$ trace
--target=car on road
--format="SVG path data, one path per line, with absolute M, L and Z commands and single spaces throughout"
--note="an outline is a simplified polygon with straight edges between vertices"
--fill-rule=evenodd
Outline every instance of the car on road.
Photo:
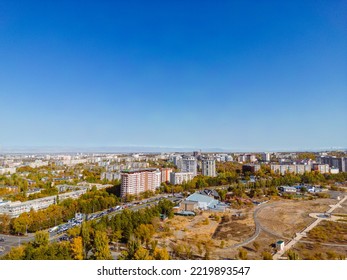
M 5 238 L 4 237 L 0 237 L 0 242 L 4 242 L 5 240 Z

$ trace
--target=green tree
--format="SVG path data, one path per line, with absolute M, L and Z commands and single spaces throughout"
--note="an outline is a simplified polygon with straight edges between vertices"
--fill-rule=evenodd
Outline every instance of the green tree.
M 142 243 L 146 242 L 146 244 L 148 244 L 152 237 L 155 232 L 154 229 L 153 225 L 149 224 L 148 225 L 144 224 L 141 224 L 136 230 L 136 235 Z
M 81 234 L 83 245 L 84 258 L 87 259 L 88 253 L 91 249 L 92 248 L 91 239 L 90 234 L 91 236 L 91 228 L 89 223 L 87 222 L 83 222 L 81 228 Z
M 48 232 L 43 231 L 39 231 L 35 233 L 35 238 L 33 242 L 33 246 L 37 248 L 37 247 L 46 246 L 49 244 L 49 236 Z
M 11 220 L 10 216 L 6 215 L 5 213 L 4 215 L 0 215 L 0 232 L 5 233 L 3 234 L 8 234 L 10 231 L 10 224 Z

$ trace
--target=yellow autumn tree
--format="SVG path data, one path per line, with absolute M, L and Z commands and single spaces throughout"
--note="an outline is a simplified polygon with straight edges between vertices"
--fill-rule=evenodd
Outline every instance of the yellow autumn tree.
M 73 259 L 78 260 L 83 260 L 83 247 L 82 238 L 79 236 L 74 238 L 71 244 L 71 254 Z

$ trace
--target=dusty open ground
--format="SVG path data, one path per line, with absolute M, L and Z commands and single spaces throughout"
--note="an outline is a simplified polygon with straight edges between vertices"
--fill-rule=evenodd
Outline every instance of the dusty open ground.
M 308 215 L 313 212 L 324 212 L 329 209 L 329 205 L 336 203 L 338 201 L 331 199 L 318 199 L 316 200 L 302 200 L 298 201 L 290 200 L 282 200 L 281 202 L 272 204 L 268 204 L 266 208 L 262 209 L 257 216 L 262 228 L 282 238 L 292 238 L 295 234 L 295 233 L 300 231 L 315 220 Z
M 205 258 L 207 250 L 210 259 L 220 259 L 219 254 L 215 253 L 220 249 L 226 252 L 226 248 L 242 241 L 253 234 L 255 229 L 254 222 L 252 216 L 253 212 L 252 208 L 241 210 L 242 217 L 236 219 L 232 215 L 233 211 L 224 213 L 215 213 L 205 212 L 194 217 L 188 217 L 176 216 L 172 219 L 162 223 L 162 231 L 157 233 L 155 237 L 159 245 L 164 246 L 172 252 L 179 250 L 183 251 L 182 256 L 184 259 L 190 255 L 194 258 Z M 231 258 L 229 256 L 224 258 Z M 186 256 L 185 253 L 189 254 Z
M 259 206 L 241 209 L 241 217 L 236 218 L 232 215 L 240 210 L 237 210 L 226 213 L 214 213 L 204 212 L 194 217 L 187 217 L 175 216 L 173 219 L 162 222 L 161 230 L 154 236 L 160 246 L 167 247 L 173 258 L 184 259 L 235 259 L 240 248 L 247 250 L 247 259 L 261 259 L 264 252 L 274 253 L 274 246 L 275 242 L 281 239 L 287 242 L 293 237 L 295 233 L 300 231 L 315 220 L 309 216 L 310 213 L 324 212 L 330 208 L 329 205 L 335 204 L 338 200 L 330 199 L 317 199 L 304 201 L 288 200 L 270 201 L 269 203 Z M 326 259 L 341 255 L 347 255 L 346 252 L 347 247 L 320 245 L 314 240 L 305 237 L 304 242 L 298 243 L 294 248 L 302 258 L 319 258 Z M 257 209 L 257 220 L 261 229 L 259 235 L 247 244 L 244 244 L 240 247 L 236 246 L 254 235 L 256 227 L 254 222 L 253 214 Z M 344 203 L 342 208 L 334 212 L 341 214 L 347 213 L 347 203 Z M 309 253 L 311 249 L 311 256 Z

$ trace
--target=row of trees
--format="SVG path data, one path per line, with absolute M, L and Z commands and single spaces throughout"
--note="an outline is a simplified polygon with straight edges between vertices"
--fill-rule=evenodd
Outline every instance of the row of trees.
M 91 190 L 84 194 L 76 200 L 68 199 L 62 201 L 57 204 L 49 206 L 47 209 L 37 211 L 31 210 L 30 212 L 22 214 L 17 218 L 10 220 L 8 216 L 4 215 L 0 215 L 0 232 L 5 233 L 20 234 L 24 234 L 27 232 L 34 232 L 58 225 L 74 217 L 75 213 L 82 213 L 87 214 L 99 211 L 118 205 L 120 200 L 114 195 L 109 193 L 105 190 L 97 190 L 94 188 Z
M 169 217 L 173 217 L 173 205 L 169 200 L 159 201 L 158 205 L 136 211 L 137 212 L 126 209 L 123 212 L 112 217 L 105 216 L 99 221 L 93 221 L 83 222 L 81 226 L 70 229 L 67 233 L 70 241 L 49 243 L 49 236 L 47 232 L 39 231 L 36 232 L 34 241 L 12 249 L 3 259 L 21 259 L 26 260 L 41 259 L 59 259 L 63 260 L 68 259 L 90 259 L 103 260 L 112 259 L 109 244 L 120 243 L 127 248 L 121 252 L 120 259 L 136 259 L 140 260 L 155 259 L 170 259 L 167 249 L 159 247 L 157 241 L 153 240 L 153 235 L 160 227 L 160 214 L 164 214 Z

